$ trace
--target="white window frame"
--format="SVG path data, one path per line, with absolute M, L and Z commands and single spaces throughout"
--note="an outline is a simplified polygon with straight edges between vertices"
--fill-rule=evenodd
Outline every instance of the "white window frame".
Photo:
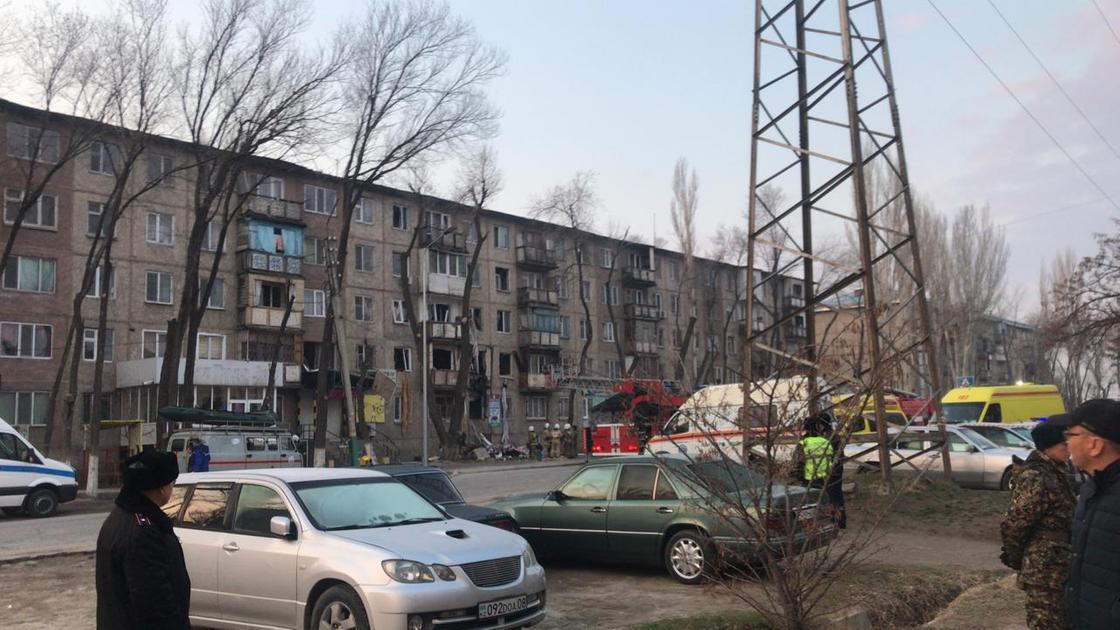
M 303 260 L 304 264 L 322 266 L 326 264 L 327 256 L 327 250 L 326 239 L 310 236 L 305 236 L 304 241 L 305 252 Z
M 304 211 L 306 212 L 328 216 L 335 216 L 337 205 L 337 192 L 332 189 L 308 184 L 304 186 Z
M 370 225 L 374 224 L 376 215 L 375 212 L 375 200 L 368 197 L 361 197 L 353 210 L 353 217 L 356 222 Z
M 394 251 L 392 254 L 392 276 L 399 278 L 402 276 L 402 272 L 406 277 L 409 273 L 409 267 L 410 261 L 408 256 L 406 256 L 404 252 L 398 252 Z M 400 260 L 400 265 L 398 269 L 397 261 Z
M 160 180 L 160 185 L 168 187 L 174 187 L 175 183 L 175 178 L 172 174 L 174 170 L 174 157 L 166 154 L 151 154 L 148 158 L 148 175 L 149 181 Z
M 18 359 L 49 360 L 53 358 L 53 326 L 49 324 L 44 324 L 32 322 L 24 322 L 4 321 L 0 323 L 0 332 L 2 332 L 2 328 L 6 326 L 17 326 L 17 340 L 15 354 L 6 354 L 2 345 L 0 345 L 0 357 Z M 39 328 L 46 328 L 48 332 L 49 338 L 46 349 L 48 353 L 46 356 L 36 356 L 36 343 Z M 24 355 L 22 346 L 23 336 L 23 329 L 26 325 L 32 327 L 31 335 L 32 341 L 32 346 L 30 349 L 30 354 Z
M 603 342 L 615 342 L 615 336 L 614 323 L 610 321 L 605 321 L 603 327 Z
M 399 395 L 393 395 L 393 422 L 396 424 L 401 424 L 403 420 L 403 398 Z
M 165 330 L 150 330 L 146 329 L 142 331 L 140 351 L 141 351 L 141 358 L 162 358 L 166 352 L 167 338 L 167 334 Z M 149 336 L 153 336 L 154 345 L 153 349 L 154 355 L 151 357 L 144 357 L 147 347 L 147 340 Z
M 224 279 L 220 277 L 214 277 L 214 284 L 211 289 L 211 293 L 207 297 L 206 308 L 209 310 L 225 310 L 225 290 Z M 199 278 L 199 289 L 200 295 L 205 288 L 206 282 L 206 278 Z M 219 304 L 215 305 L 214 300 L 215 295 L 221 296 Z
M 426 212 L 427 227 L 441 229 L 446 229 L 451 227 L 451 214 L 430 210 Z
M 104 220 L 105 207 L 106 203 L 89 200 L 87 204 L 86 220 L 87 224 L 86 235 L 90 237 L 98 237 L 97 230 L 91 229 L 90 221 L 93 216 L 98 217 L 98 225 L 101 232 L 100 237 L 106 237 L 105 231 L 109 227 L 108 222 Z
M 174 246 L 175 222 L 175 217 L 171 214 L 151 211 L 146 214 L 145 235 L 145 242 L 163 246 Z M 167 241 L 161 240 L 165 219 L 169 221 L 170 225 L 167 231 Z M 153 227 L 153 219 L 156 221 Z
M 32 256 L 10 256 L 8 266 L 3 271 L 3 275 L 0 286 L 5 290 L 41 294 L 54 294 L 57 289 L 57 260 Z M 33 261 L 38 264 L 37 279 L 38 288 L 21 287 L 24 274 L 20 268 L 23 261 Z M 48 266 L 51 270 L 50 277 L 50 290 L 43 290 L 45 270 Z M 7 269 L 15 269 L 15 286 L 9 286 Z
M 200 247 L 201 251 L 212 252 L 217 252 L 222 228 L 221 224 L 211 220 L 207 225 L 206 234 Z
M 320 289 L 304 289 L 304 307 L 303 314 L 307 317 L 324 318 L 326 314 L 326 300 L 325 291 Z M 319 308 L 312 308 L 315 306 Z
M 92 299 L 100 299 L 101 289 L 101 266 L 99 265 L 96 270 L 93 280 L 87 293 L 86 297 Z M 110 268 L 109 289 L 109 298 L 114 299 L 117 293 L 116 288 L 117 270 L 115 266 Z
M 8 122 L 7 126 L 6 143 L 8 156 L 45 163 L 57 163 L 59 158 L 60 136 L 58 131 L 12 122 Z M 22 144 L 17 137 L 13 137 L 14 133 L 18 135 L 21 130 L 24 137 Z M 50 154 L 54 157 L 44 156 L 48 149 L 54 149 Z M 38 137 L 33 143 L 32 139 L 33 131 Z M 37 148 L 36 155 L 31 154 Z M 15 146 L 16 151 L 12 152 Z
M 510 292 L 510 272 L 509 268 L 501 267 L 495 267 L 495 290 L 501 292 Z M 503 275 L 499 272 L 504 272 L 504 279 L 505 277 L 504 286 L 500 280 Z
M 590 328 L 588 325 L 588 320 L 584 318 L 580 318 L 579 323 L 579 339 L 582 341 L 586 341 L 588 338 L 588 333 Z
M 402 231 L 408 231 L 410 226 L 409 215 L 409 207 L 397 204 L 393 204 L 391 222 L 392 229 Z
M 393 299 L 391 303 L 392 315 L 392 320 L 394 324 L 408 324 L 407 313 L 403 299 Z
M 354 295 L 354 317 L 355 321 L 374 321 L 375 314 L 374 311 L 374 300 L 373 296 L 367 295 Z
M 509 250 L 509 227 L 501 225 L 493 225 L 494 243 L 495 248 Z
M 403 363 L 402 361 L 404 367 L 402 371 L 407 372 L 412 372 L 411 348 L 402 346 L 394 346 L 393 365 L 396 369 L 396 355 L 397 351 L 402 351 Z
M 174 280 L 173 275 L 169 272 L 147 270 L 145 273 L 145 302 L 151 304 L 170 305 L 174 303 L 173 290 Z M 162 280 L 165 276 L 167 280 L 167 289 L 168 301 L 159 301 L 159 295 L 161 291 Z M 149 299 L 149 293 L 148 289 L 154 275 L 156 279 L 156 300 Z
M 98 328 L 84 328 L 82 342 L 82 360 L 86 362 L 92 362 L 97 360 Z M 106 341 L 105 362 L 109 363 L 113 362 L 114 351 L 113 346 L 115 339 L 114 329 L 106 328 Z
M 45 391 L 21 390 L 6 390 L 0 392 L 0 396 L 12 396 L 11 416 L 4 419 L 14 426 L 46 426 L 48 419 L 45 414 L 49 407 L 50 393 Z M 21 405 L 21 400 L 29 401 L 31 409 L 26 414 L 20 413 Z M 42 404 L 42 418 L 36 421 L 36 411 Z M 24 414 L 28 418 L 28 422 L 20 422 Z
M 527 420 L 538 421 L 542 421 L 547 418 L 548 398 L 544 396 L 529 396 L 525 398 L 525 414 Z
M 601 255 L 600 258 L 600 267 L 607 269 L 612 269 L 614 262 L 614 252 L 608 248 L 600 248 Z
M 225 360 L 226 354 L 226 337 L 224 334 L 199 332 L 196 338 L 196 355 L 198 359 L 215 360 Z M 215 359 L 207 353 L 207 356 L 204 356 L 202 344 L 205 338 L 207 350 L 213 350 L 215 340 L 219 343 L 219 357 Z
M 376 272 L 376 251 L 374 245 L 356 243 L 354 249 L 354 265 L 355 271 L 369 273 Z
M 281 200 L 284 196 L 284 183 L 283 179 L 271 176 L 266 176 L 259 174 L 254 174 L 249 176 L 251 182 L 256 181 L 252 193 L 260 197 Z
M 512 334 L 512 311 L 499 309 L 496 312 L 496 332 L 504 334 Z M 505 323 L 505 328 L 503 331 L 503 319 Z
M 58 201 L 56 196 L 44 193 L 37 198 L 33 206 L 29 208 L 21 224 L 21 228 L 57 231 L 58 221 Z M 18 216 L 18 206 L 22 204 L 26 191 L 19 189 L 5 188 L 4 209 L 3 222 L 7 225 L 15 225 L 15 217 L 8 219 L 8 203 L 16 203 Z M 51 209 L 52 223 L 43 223 L 43 203 L 45 197 L 52 200 Z
M 90 157 L 89 168 L 89 172 L 99 174 L 112 176 L 116 174 L 114 162 L 114 152 L 120 157 L 120 149 L 113 144 L 101 141 L 96 141 L 91 143 L 89 153 Z
M 265 304 L 263 299 L 265 285 L 278 286 L 282 289 L 284 285 L 278 282 L 267 280 L 257 280 L 253 298 L 254 302 L 254 306 L 262 308 L 272 308 L 281 309 L 286 308 L 286 304 L 287 296 L 285 296 L 283 290 L 280 291 L 280 305 Z

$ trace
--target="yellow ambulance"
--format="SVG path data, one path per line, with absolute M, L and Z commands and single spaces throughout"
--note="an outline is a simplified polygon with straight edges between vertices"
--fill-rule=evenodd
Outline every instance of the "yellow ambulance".
M 875 421 L 875 413 L 873 396 L 865 395 L 863 409 L 852 431 L 853 434 L 873 433 L 877 431 L 877 425 Z M 906 426 L 908 418 L 894 395 L 884 395 L 883 399 L 885 416 L 888 426 L 893 426 L 899 428 Z M 852 399 L 853 395 L 840 395 L 832 397 L 833 413 L 839 422 L 843 424 L 850 422 L 855 410 L 856 402 Z
M 1018 385 L 965 387 L 950 390 L 942 399 L 942 409 L 946 423 L 956 424 L 970 422 L 989 422 L 1016 423 L 1042 419 L 1066 411 L 1057 387 L 1053 385 L 1017 384 Z

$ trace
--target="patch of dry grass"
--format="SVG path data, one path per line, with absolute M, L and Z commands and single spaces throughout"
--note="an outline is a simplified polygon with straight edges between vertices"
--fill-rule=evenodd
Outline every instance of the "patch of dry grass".
M 878 477 L 867 474 L 856 475 L 857 493 L 848 499 L 848 513 L 856 527 L 884 514 L 880 528 L 943 535 L 998 540 L 1000 522 L 1010 500 L 1009 493 L 999 491 L 964 489 L 938 477 L 924 478 L 912 486 L 913 475 L 895 472 L 895 488 L 911 488 L 896 498 L 879 495 L 881 485 Z

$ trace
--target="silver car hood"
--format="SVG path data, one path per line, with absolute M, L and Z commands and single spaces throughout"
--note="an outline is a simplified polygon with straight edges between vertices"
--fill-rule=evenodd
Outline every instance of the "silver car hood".
M 437 563 L 451 566 L 491 559 L 521 555 L 527 543 L 520 536 L 498 528 L 460 519 L 449 519 L 444 521 L 389 527 L 350 530 L 326 533 L 346 540 L 383 549 L 392 557 L 417 561 L 428 564 Z

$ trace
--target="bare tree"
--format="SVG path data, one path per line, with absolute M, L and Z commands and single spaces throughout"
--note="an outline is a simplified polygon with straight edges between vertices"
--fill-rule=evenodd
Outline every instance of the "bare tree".
M 683 157 L 678 159 L 674 169 L 672 184 L 673 195 L 670 202 L 670 213 L 673 230 L 678 246 L 684 257 L 684 265 L 678 284 L 676 294 L 677 302 L 680 303 L 682 295 L 686 296 L 688 304 L 695 304 L 695 285 L 696 281 L 695 260 L 697 248 L 695 223 L 699 200 L 698 195 L 699 184 L 695 170 L 689 173 L 687 160 Z M 680 308 L 674 314 L 673 341 L 679 341 L 677 360 L 681 370 L 686 391 L 690 391 L 695 383 L 697 376 L 694 371 L 688 368 L 687 356 L 697 319 L 691 314 L 682 333 Z
M 567 183 L 554 186 L 533 204 L 531 211 L 532 217 L 560 223 L 570 235 L 573 247 L 577 286 L 587 334 L 580 351 L 576 373 L 581 376 L 586 374 L 588 353 L 594 337 L 590 307 L 591 296 L 584 290 L 585 268 L 590 256 L 583 239 L 595 226 L 595 213 L 599 203 L 594 190 L 595 174 L 589 170 L 576 173 Z M 575 407 L 574 403 L 576 391 L 572 389 L 568 393 L 569 422 L 574 421 Z
M 470 23 L 452 15 L 446 5 L 427 2 L 404 3 L 370 3 L 362 16 L 342 29 L 338 37 L 350 50 L 340 81 L 341 107 L 337 127 L 343 130 L 346 148 L 341 177 L 341 220 L 339 224 L 339 270 L 344 274 L 353 210 L 366 190 L 382 179 L 440 151 L 453 149 L 468 141 L 492 136 L 499 113 L 485 99 L 483 88 L 503 70 L 506 56 L 481 42 Z M 326 371 L 319 375 L 319 403 L 314 442 L 317 453 L 326 447 Z M 322 346 L 325 357 L 334 351 L 335 339 L 329 327 L 324 333 Z

